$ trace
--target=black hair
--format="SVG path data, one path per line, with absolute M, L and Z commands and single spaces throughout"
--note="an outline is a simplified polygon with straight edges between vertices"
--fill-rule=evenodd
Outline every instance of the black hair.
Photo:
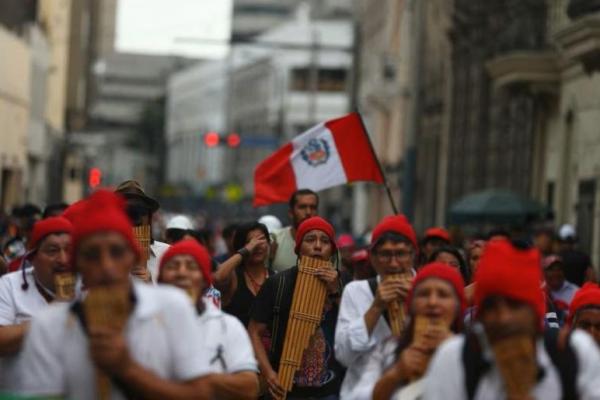
M 319 197 L 317 193 L 309 189 L 299 189 L 292 194 L 289 201 L 289 206 L 290 210 L 294 208 L 297 203 L 298 199 L 297 199 L 299 196 L 312 195 L 316 197 L 317 201 L 317 207 L 319 203 Z
M 270 243 L 270 238 L 269 233 L 267 227 L 263 224 L 255 221 L 243 223 L 238 225 L 234 235 L 233 244 L 234 251 L 237 251 L 244 247 L 247 242 L 247 237 L 250 232 L 254 230 L 260 230 L 264 235 L 267 241 Z
M 52 216 L 61 214 L 64 210 L 68 208 L 69 205 L 67 203 L 61 202 L 62 203 L 48 204 L 44 210 L 42 215 L 42 219 L 45 219 Z
M 235 233 L 239 225 L 240 224 L 234 223 L 230 223 L 223 228 L 222 232 L 222 236 L 223 238 L 227 238 L 233 236 Z
M 442 246 L 437 249 L 432 253 L 427 262 L 434 262 L 439 255 L 443 253 L 451 254 L 456 257 L 459 263 L 459 270 L 466 285 L 470 280 L 470 275 L 468 267 L 464 257 L 460 251 L 456 247 L 452 246 Z
M 372 252 L 376 252 L 380 246 L 387 242 L 391 242 L 395 244 L 398 243 L 405 243 L 411 246 L 411 247 L 415 253 L 417 249 L 414 249 L 414 245 L 412 241 L 407 237 L 403 235 L 393 231 L 388 231 L 383 233 L 373 245 L 371 249 Z
M 490 230 L 487 235 L 487 240 L 488 240 L 495 236 L 503 236 L 510 240 L 511 236 L 511 235 L 508 230 L 498 227 Z

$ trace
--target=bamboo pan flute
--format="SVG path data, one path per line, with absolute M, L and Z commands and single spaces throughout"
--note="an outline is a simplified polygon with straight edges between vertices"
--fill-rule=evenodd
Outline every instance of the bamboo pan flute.
M 535 347 L 534 343 L 530 337 L 526 335 L 519 335 L 503 339 L 492 345 L 494 356 L 501 376 L 503 380 L 508 398 L 529 398 L 530 394 L 536 383 L 537 374 L 538 370 L 535 355 Z
M 291 391 L 295 374 L 301 365 L 303 354 L 321 321 L 327 293 L 325 283 L 314 275 L 318 269 L 333 268 L 330 262 L 308 257 L 301 257 L 299 264 L 299 269 L 294 291 L 291 307 L 278 374 L 279 382 L 286 392 Z
M 71 301 L 75 296 L 75 290 L 76 278 L 74 273 L 68 272 L 64 272 L 60 273 L 56 273 L 54 276 L 55 288 L 55 300 L 60 301 Z
M 133 228 L 135 237 L 137 240 L 142 251 L 142 258 L 140 262 L 140 266 L 147 266 L 147 263 L 150 256 L 151 227 L 150 225 L 149 225 L 140 225 L 142 226 L 137 226 Z
M 99 287 L 89 289 L 86 297 L 83 302 L 83 307 L 87 325 L 91 329 L 95 327 L 106 327 L 122 331 L 125 327 L 131 307 L 128 289 L 120 286 L 118 287 Z M 107 400 L 111 398 L 111 382 L 109 377 L 97 368 L 96 373 L 96 379 L 97 399 L 102 400 Z
M 393 336 L 400 337 L 404 328 L 405 319 L 406 319 L 403 303 L 398 300 L 391 302 L 388 306 L 388 313 L 390 326 Z M 406 273 L 397 273 L 395 274 L 389 274 L 384 276 L 384 281 L 405 281 L 409 282 L 412 278 L 410 274 Z

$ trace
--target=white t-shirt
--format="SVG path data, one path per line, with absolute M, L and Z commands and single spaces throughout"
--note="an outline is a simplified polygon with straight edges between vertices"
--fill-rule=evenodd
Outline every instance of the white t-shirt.
M 423 400 L 462 400 L 467 398 L 462 353 L 465 339 L 463 334 L 450 339 L 443 344 L 438 349 L 432 360 L 425 378 L 425 390 Z M 576 386 L 580 400 L 600 399 L 600 353 L 593 339 L 586 332 L 575 330 L 570 338 L 570 344 L 575 352 L 578 364 Z M 562 391 L 559 373 L 546 351 L 542 340 L 537 340 L 537 363 L 545 372 L 542 378 L 536 385 L 531 394 L 532 398 L 547 400 L 558 400 L 562 398 Z M 499 372 L 493 363 L 491 369 L 481 376 L 475 395 L 474 400 L 500 400 L 506 398 L 504 386 Z
M 133 286 L 137 301 L 125 329 L 125 335 L 131 357 L 144 367 L 162 378 L 177 381 L 187 381 L 214 372 L 210 365 L 208 353 L 200 341 L 201 333 L 197 323 L 197 316 L 187 296 L 177 288 L 134 283 Z M 72 399 L 91 399 L 96 397 L 95 367 L 89 357 L 88 340 L 79 320 L 70 309 L 70 304 L 51 304 L 34 318 L 22 351 L 17 361 L 18 375 L 9 389 L 18 394 L 36 396 L 61 396 Z M 125 399 L 118 388 L 112 385 L 112 399 Z
M 152 281 L 155 285 L 158 279 L 159 267 L 160 261 L 165 252 L 169 249 L 170 245 L 169 244 L 154 240 L 150 247 L 150 256 L 147 262 L 147 267 L 151 275 Z
M 22 289 L 23 277 L 21 270 L 10 273 L 0 277 L 0 326 L 14 325 L 29 321 L 35 313 L 46 307 L 48 303 L 40 293 L 36 287 L 33 272 L 33 266 L 25 270 L 26 281 L 29 285 L 26 291 Z
M 277 248 L 273 262 L 272 269 L 276 272 L 284 271 L 296 265 L 297 260 L 297 256 L 294 250 L 295 248 L 295 239 L 292 235 L 292 226 L 288 226 L 274 232 L 273 237 L 277 244 Z
M 204 342 L 204 346 L 207 350 L 211 366 L 217 373 L 235 373 L 245 371 L 258 372 L 257 363 L 248 334 L 241 322 L 236 318 L 219 310 L 208 298 L 204 300 L 206 308 L 204 312 L 197 319 Z
M 369 334 L 363 317 L 374 301 L 374 297 L 367 280 L 352 281 L 344 288 L 339 311 L 335 334 L 335 356 L 340 363 L 348 368 L 342 385 L 340 395 L 341 399 L 349 398 L 362 376 L 371 351 L 380 343 L 391 336 L 391 331 L 383 316 L 380 317 L 371 334 Z

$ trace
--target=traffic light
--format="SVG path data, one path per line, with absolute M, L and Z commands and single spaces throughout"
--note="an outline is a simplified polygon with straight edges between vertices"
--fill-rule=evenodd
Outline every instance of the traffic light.
M 98 168 L 90 168 L 88 182 L 89 186 L 93 189 L 97 187 L 101 184 L 102 175 L 102 171 Z
M 236 148 L 240 146 L 241 140 L 240 136 L 236 133 L 230 133 L 227 137 L 227 145 L 232 148 Z
M 220 141 L 220 137 L 218 133 L 216 132 L 211 132 L 213 131 L 206 133 L 204 136 L 204 142 L 207 147 L 212 148 L 218 146 Z

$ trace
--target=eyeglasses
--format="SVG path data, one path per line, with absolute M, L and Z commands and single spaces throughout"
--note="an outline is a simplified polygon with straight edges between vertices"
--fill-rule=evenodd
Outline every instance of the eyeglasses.
M 413 253 L 410 251 L 393 251 L 381 250 L 383 251 L 378 251 L 376 254 L 379 260 L 383 262 L 391 262 L 393 258 L 397 258 L 396 259 L 401 261 L 406 260 L 412 257 Z

